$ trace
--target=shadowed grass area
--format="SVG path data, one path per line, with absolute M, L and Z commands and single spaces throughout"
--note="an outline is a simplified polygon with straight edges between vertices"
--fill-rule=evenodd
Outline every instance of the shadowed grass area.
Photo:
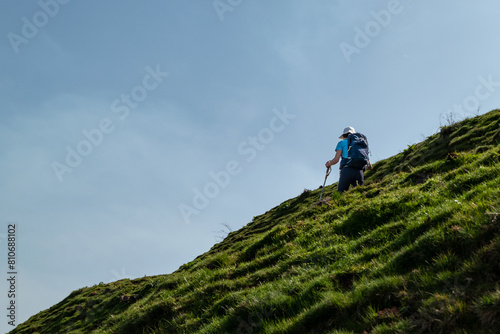
M 374 169 L 366 174 L 366 185 L 338 195 L 333 184 L 325 188 L 325 195 L 332 198 L 324 205 L 315 205 L 321 190 L 306 191 L 259 216 L 240 230 L 233 232 L 209 251 L 170 274 L 98 285 L 77 290 L 53 307 L 34 316 L 10 333 L 327 333 L 498 333 L 500 319 L 500 111 L 495 111 L 448 126 L 421 143 L 409 146 L 404 152 L 375 164 Z

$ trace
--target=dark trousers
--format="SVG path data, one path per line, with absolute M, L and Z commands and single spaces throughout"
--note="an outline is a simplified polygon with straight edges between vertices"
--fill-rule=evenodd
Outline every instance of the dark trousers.
M 364 171 L 347 166 L 340 169 L 340 176 L 338 186 L 338 192 L 342 193 L 343 192 L 349 189 L 350 186 L 363 185 L 364 183 Z

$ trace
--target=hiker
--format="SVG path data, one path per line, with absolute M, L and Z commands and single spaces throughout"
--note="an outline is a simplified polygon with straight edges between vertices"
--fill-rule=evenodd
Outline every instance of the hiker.
M 339 139 L 341 139 L 336 146 L 336 156 L 331 160 L 327 161 L 325 165 L 328 168 L 336 164 L 340 161 L 340 174 L 338 186 L 338 192 L 341 193 L 349 189 L 350 186 L 363 185 L 364 183 L 364 170 L 367 169 L 373 169 L 368 157 L 368 143 L 365 136 L 359 133 L 357 133 L 353 127 L 346 127 Z M 357 145 L 356 140 L 361 144 Z M 348 147 L 350 143 L 352 147 Z

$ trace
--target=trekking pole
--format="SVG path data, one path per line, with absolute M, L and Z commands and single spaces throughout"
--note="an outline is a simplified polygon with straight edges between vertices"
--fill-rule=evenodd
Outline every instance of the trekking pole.
M 326 181 L 328 177 L 331 172 L 331 167 L 327 167 L 327 169 L 325 179 L 323 184 L 322 189 L 319 200 L 320 202 L 323 194 L 323 193 L 326 182 Z

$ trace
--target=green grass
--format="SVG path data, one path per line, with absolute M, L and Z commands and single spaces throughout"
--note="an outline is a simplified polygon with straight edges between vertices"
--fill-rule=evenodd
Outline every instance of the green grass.
M 339 333 L 497 333 L 500 325 L 500 178 L 500 110 L 495 110 L 490 113 L 447 126 L 421 143 L 409 146 L 404 152 L 374 165 L 374 169 L 366 174 L 366 185 L 351 190 L 340 196 L 332 185 L 325 189 L 325 196 L 332 197 L 327 205 L 315 205 L 321 190 L 306 191 L 259 216 L 239 231 L 231 232 L 222 242 L 171 274 L 97 285 L 75 291 L 57 305 L 34 316 L 10 333 Z

